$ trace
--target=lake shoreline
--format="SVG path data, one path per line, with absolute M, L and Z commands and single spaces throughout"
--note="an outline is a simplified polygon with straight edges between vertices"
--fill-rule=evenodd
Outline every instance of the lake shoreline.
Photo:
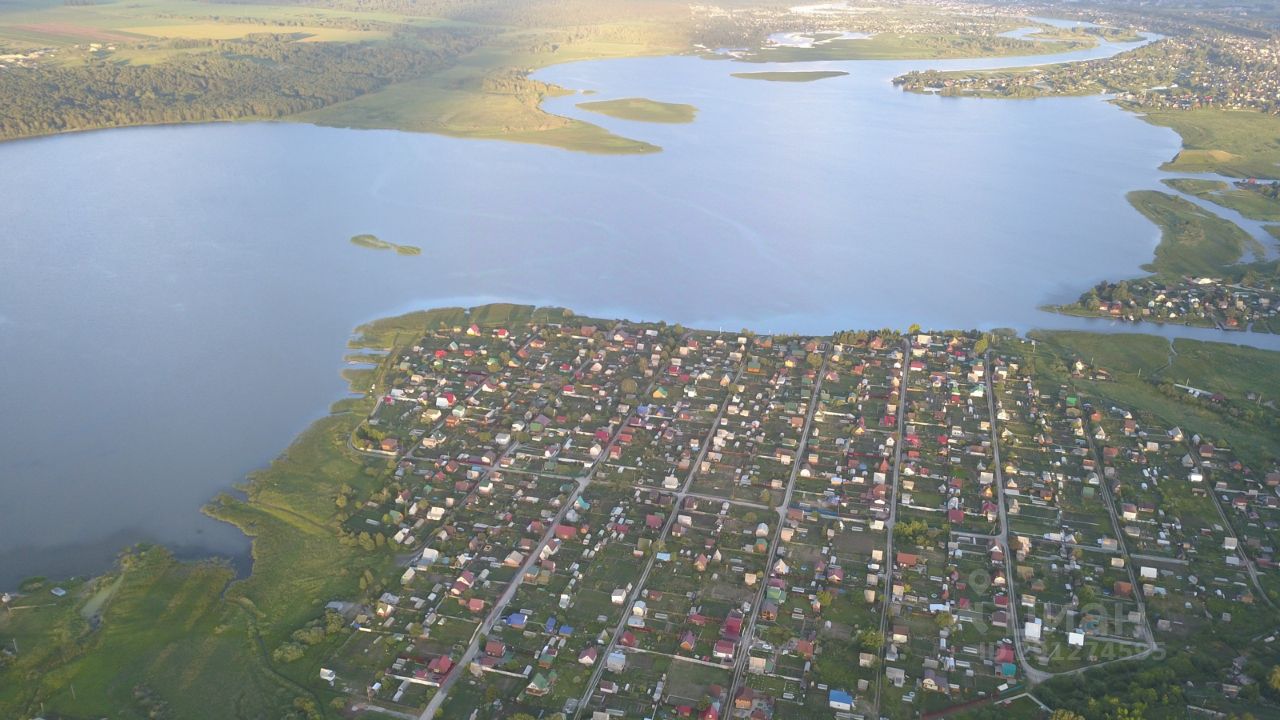
M 666 318 L 683 321 L 693 326 L 710 326 L 714 324 L 739 324 L 769 330 L 793 330 L 814 331 L 821 325 L 835 324 L 841 320 L 821 320 L 806 317 L 807 312 L 804 303 L 795 299 L 785 298 L 775 301 L 764 293 L 754 304 L 736 305 L 728 300 L 721 306 L 730 310 L 693 306 L 675 312 L 674 308 L 657 305 L 631 302 L 625 299 L 611 303 L 607 299 L 599 303 L 600 310 L 609 315 L 640 315 L 655 319 Z M 534 300 L 558 302 L 584 307 L 585 292 L 556 295 L 562 290 L 538 287 L 525 289 L 504 280 L 490 288 L 486 286 L 479 287 L 477 293 L 466 286 L 447 286 L 459 288 L 456 292 L 450 291 L 450 297 L 472 297 L 483 295 L 492 298 L 511 298 L 522 301 Z M 366 260 L 358 257 L 342 255 L 336 259 L 346 278 L 347 266 L 367 266 L 369 274 L 353 282 L 376 288 L 388 284 L 387 278 L 400 274 L 398 270 L 389 266 L 381 265 L 380 257 L 385 257 L 388 261 L 413 266 L 412 262 L 404 262 L 388 253 L 369 253 L 360 248 L 352 248 L 350 253 L 362 253 L 373 257 Z M 242 128 L 248 128 L 250 135 L 260 136 L 267 145 L 273 145 L 277 136 L 276 130 L 311 125 L 277 121 L 262 123 L 237 122 L 208 123 L 212 135 L 238 137 Z M 139 127 L 127 128 L 128 131 L 111 136 L 113 142 L 119 139 L 126 144 L 148 145 L 156 137 L 174 137 L 175 141 L 186 146 L 191 136 L 190 125 L 166 127 L 155 137 L 148 132 L 154 128 Z M 993 309 L 991 313 L 973 314 L 973 324 L 979 327 L 994 327 L 1014 325 L 1026 329 L 1045 325 L 1053 326 L 1056 321 L 1034 317 L 1011 320 L 1008 316 L 997 313 Z M 432 240 L 432 272 L 454 273 L 454 268 L 467 266 L 468 259 L 460 259 L 458 251 L 445 247 L 437 248 L 437 242 Z M 48 148 L 56 150 L 66 147 L 81 145 L 81 140 L 50 136 L 29 139 L 25 142 L 15 141 L 13 147 L 27 148 L 38 147 L 42 153 Z M 419 134 L 391 131 L 377 138 L 378 142 L 388 144 L 396 152 L 419 146 Z M 286 431 L 272 429 L 286 439 L 295 437 L 318 417 L 321 409 L 315 407 L 313 399 L 307 401 L 313 409 L 303 414 L 301 423 L 295 418 Z M 574 215 L 557 220 L 556 229 L 561 230 L 579 223 L 588 228 L 599 229 L 604 233 L 617 232 L 604 222 L 593 218 L 579 219 Z M 723 77 L 724 66 L 690 58 L 647 58 L 637 62 L 670 65 L 670 60 L 680 60 L 698 64 L 694 69 L 701 68 Z M 218 483 L 207 486 L 215 492 L 236 484 L 225 480 L 233 478 L 237 481 L 244 477 L 243 473 L 259 466 L 259 462 L 255 461 L 231 474 L 222 474 Z M 391 185 L 383 186 L 381 178 L 382 169 L 378 169 L 378 174 L 362 179 L 359 184 L 361 188 L 371 188 L 370 195 L 374 197 L 387 193 Z M 412 239 L 425 236 L 413 228 L 380 226 L 376 229 L 387 237 Z M 190 541 L 176 538 L 184 531 L 169 531 L 169 536 L 152 533 L 136 537 L 137 541 L 158 540 L 176 546 L 188 546 Z M 758 258 L 774 267 L 780 267 L 781 258 L 767 259 L 769 249 L 765 248 L 763 254 L 756 256 L 759 249 L 751 244 L 743 245 L 744 257 L 755 263 Z M 362 302 L 353 306 L 363 308 L 357 313 L 378 312 L 404 304 L 401 300 L 391 299 L 384 302 Z M 338 234 L 343 235 L 368 229 L 368 219 L 385 208 L 375 207 L 371 210 L 357 204 L 357 214 L 363 215 L 358 225 Z M 319 138 L 327 142 L 331 138 L 347 137 L 341 131 L 329 129 L 322 126 L 311 126 L 303 135 Z M 260 459 L 269 460 L 282 445 L 269 443 L 267 435 L 258 435 L 262 449 Z M 439 213 L 430 205 L 414 205 L 423 202 L 425 198 L 411 196 L 397 199 L 394 207 L 424 207 Z M 421 144 L 423 148 L 440 148 L 451 151 L 455 146 L 458 152 L 471 145 L 450 145 L 436 138 Z M 298 260 L 308 263 L 313 252 L 300 245 L 292 250 L 294 257 L 288 261 L 296 265 Z M 558 66 L 574 77 L 593 64 L 569 62 Z M 633 167 L 652 166 L 654 160 L 652 156 L 648 158 L 626 158 L 625 163 L 628 168 Z M 871 76 L 880 75 L 889 66 L 882 63 L 864 65 L 858 60 L 853 65 L 867 68 Z M 904 327 L 916 318 L 884 317 L 884 323 Z M 214 247 L 223 257 L 231 248 L 225 247 L 225 242 L 202 242 L 201 247 Z M 855 315 L 848 318 L 848 323 L 858 326 L 877 321 L 872 318 Z M 631 60 L 610 60 L 606 62 L 601 61 L 596 67 L 625 67 Z M 700 128 L 709 119 L 714 123 L 713 114 L 705 109 L 700 113 L 695 128 Z M 179 525 L 182 511 L 166 508 L 163 514 L 173 517 L 170 524 Z M 432 306 L 439 299 L 428 294 L 415 307 Z M 698 231 L 712 235 L 725 231 L 724 227 L 710 226 Z M 528 154 L 530 161 L 542 162 L 549 155 L 540 152 Z M 843 92 L 838 84 L 853 78 L 835 78 L 830 81 L 836 92 Z M 566 95 L 556 99 L 567 103 L 573 103 L 581 95 Z M 389 282 L 393 287 L 397 283 L 414 282 L 415 278 L 394 278 Z M 837 307 L 840 303 L 823 299 L 818 307 Z M 274 329 L 274 332 L 291 331 L 295 329 L 291 323 Z M 162 301 L 149 311 L 157 313 L 157 308 L 167 310 L 170 304 Z M 583 252 L 579 249 L 567 248 L 561 258 Z M 334 226 L 334 219 L 328 217 L 323 224 L 326 231 Z M 264 203 L 264 209 L 258 212 L 276 211 L 272 203 Z M 670 133 L 688 132 L 688 128 L 673 126 Z M 598 159 L 593 157 L 590 161 L 592 173 L 601 171 L 594 165 Z M 332 397 L 340 398 L 347 396 L 340 387 Z M 440 240 L 440 245 L 449 245 L 453 241 L 445 237 Z M 106 259 L 94 258 L 92 262 L 96 264 L 108 263 Z M 563 87 L 575 87 L 574 82 L 556 83 Z M 696 262 L 704 263 L 712 260 L 700 256 Z M 324 337 L 332 337 L 336 327 L 332 327 Z M 725 286 L 716 285 L 716 292 L 725 292 Z M 360 143 L 367 141 L 368 137 L 360 133 Z M 271 267 L 270 263 L 255 262 L 266 268 Z M 698 209 L 694 219 L 700 219 L 702 210 Z M 192 491 L 206 485 L 196 485 L 193 480 Z M 201 503 L 213 493 L 202 494 Z M 274 302 L 292 302 L 286 298 L 280 298 Z M 134 505 L 140 504 L 140 499 L 130 498 Z M 245 230 L 251 234 L 255 232 L 252 225 Z M 689 146 L 681 145 L 682 153 L 687 152 Z M 543 266 L 542 273 L 550 271 L 550 266 Z M 315 358 L 307 358 L 312 365 L 317 364 Z M 626 267 L 631 260 L 624 260 L 621 267 Z M 73 135 L 83 135 L 92 131 L 87 130 Z M 245 250 L 235 249 L 235 253 L 243 254 Z M 542 238 L 548 237 L 554 233 L 543 233 Z M 482 265 L 488 272 L 495 268 Z M 879 92 L 882 88 L 877 84 L 874 91 Z M 228 272 L 228 268 L 220 268 L 219 272 Z M 181 302 L 172 304 L 176 308 L 180 308 Z M 687 312 L 689 317 L 676 317 Z M 928 108 L 912 108 L 913 112 Z M 308 320 L 308 324 L 314 324 L 316 320 Z M 956 326 L 948 321 L 945 326 Z M 329 374 L 329 369 L 322 369 L 325 374 Z M 305 396 L 314 399 L 314 393 Z M 197 509 L 202 505 L 196 504 L 192 508 Z M 33 145 L 37 141 L 41 141 L 40 146 Z M 524 157 L 522 153 L 514 153 L 520 157 Z M 182 233 L 174 233 L 178 237 L 182 237 Z M 316 268 L 311 268 L 308 272 L 315 272 Z M 660 93 L 652 96 L 661 98 Z M 748 82 L 739 85 L 753 85 Z M 764 85 L 755 84 L 758 89 Z M 310 232 L 314 236 L 318 236 L 316 232 Z M 348 159 L 339 162 L 352 162 Z M 251 344 L 256 341 L 245 340 Z M 237 342 L 229 339 L 225 342 Z M 643 193 L 636 196 L 643 198 Z M 830 248 L 823 248 L 824 253 Z M 265 147 L 257 152 L 265 151 Z M 664 128 L 662 132 L 669 132 Z M 84 544 L 93 544 L 89 541 Z
M 262 468 L 252 472 L 241 482 L 227 488 L 199 509 L 201 515 L 237 529 L 247 541 L 246 552 L 232 555 L 208 551 L 197 546 L 184 547 L 162 542 L 138 541 L 129 543 L 121 552 L 137 547 L 163 547 L 177 560 L 184 562 L 221 561 L 233 569 L 232 583 L 251 578 L 260 551 L 256 550 L 254 525 L 244 524 L 218 509 L 231 503 L 251 505 L 253 491 L 265 471 L 277 462 L 287 462 L 302 438 L 343 417 L 353 419 L 352 430 L 363 417 L 359 409 L 372 409 L 370 390 L 363 389 L 367 382 L 380 376 L 385 369 L 381 363 L 358 363 L 344 358 L 339 372 L 348 387 L 348 392 L 332 399 L 329 413 L 311 421 L 295 435 L 275 459 Z M 1066 322 L 1049 322 L 1016 331 L 1019 338 L 1046 332 L 1073 332 L 1088 335 L 1140 335 L 1186 340 L 1280 352 L 1280 335 L 1170 324 L 1134 323 L 1100 317 L 1056 312 L 1045 308 L 1046 315 L 1063 318 Z M 518 307 L 560 311 L 558 306 L 505 302 L 467 307 L 446 306 L 412 309 L 403 313 L 370 320 L 353 329 L 348 345 L 351 351 L 365 357 L 389 359 L 387 349 L 368 343 L 360 329 L 395 324 L 415 316 L 463 312 L 468 314 L 493 308 Z M 962 330 L 954 329 L 939 331 L 945 334 L 991 332 L 1006 329 L 995 325 Z M 94 576 L 72 575 L 55 578 L 59 581 L 93 580 L 115 571 L 109 567 Z M 81 546 L 67 546 L 68 553 L 102 544 L 88 543 Z M 627 321 L 644 323 L 665 322 L 654 318 L 641 318 Z M 692 330 L 711 332 L 711 328 L 688 327 Z M 363 453 L 345 443 L 352 452 Z M 785 336 L 789 333 L 770 333 Z
M 311 424 L 266 468 L 251 475 L 241 496 L 220 495 L 205 505 L 204 513 L 242 530 L 252 540 L 252 569 L 243 577 L 219 559 L 181 560 L 162 546 L 136 546 L 124 553 L 117 566 L 93 578 L 60 584 L 46 578 L 28 585 L 20 599 L 60 588 L 45 614 L 76 618 L 85 628 L 75 639 L 77 654 L 32 658 L 45 672 L 26 696 L 28 705 L 47 702 L 57 713 L 122 696 L 115 683 L 93 682 L 99 673 L 111 678 L 140 675 L 156 683 L 162 697 L 185 688 L 159 684 L 171 671 L 187 675 L 192 691 L 219 693 L 228 681 L 247 683 L 244 674 L 268 677 L 266 685 L 242 685 L 234 703 L 286 704 L 294 697 L 346 707 L 352 688 L 326 686 L 316 679 L 316 668 L 347 651 L 349 637 L 364 637 L 342 620 L 355 598 L 399 591 L 394 583 L 414 553 L 393 551 L 388 530 L 378 530 L 376 543 L 358 531 L 363 511 L 349 510 L 351 499 L 380 498 L 372 506 L 397 502 L 385 488 L 398 463 L 353 446 L 351 440 L 375 413 L 389 387 L 399 386 L 413 369 L 400 366 L 401 359 L 418 355 L 430 362 L 432 352 L 416 347 L 422 336 L 471 338 L 532 325 L 565 325 L 575 335 L 580 327 L 628 322 L 580 315 L 564 308 L 498 303 L 468 308 L 440 307 L 367 322 L 352 330 L 348 347 L 366 357 L 387 349 L 376 368 L 344 373 L 351 389 L 370 387 L 358 397 L 335 402 L 329 414 Z M 1113 341 L 1094 333 L 1032 332 L 1027 337 L 1041 343 L 1039 353 L 1058 353 L 1100 377 L 1112 378 L 1118 388 L 1148 398 L 1157 393 L 1153 380 L 1129 366 L 1095 365 L 1086 348 L 1138 346 L 1147 336 L 1130 332 L 1116 333 Z M 964 338 L 992 348 L 1026 344 L 1009 332 L 921 331 L 918 327 L 907 330 L 908 336 Z M 1219 352 L 1235 377 L 1260 357 L 1256 352 Z M 658 323 L 654 332 L 719 336 L 725 333 Z M 813 340 L 848 343 L 852 350 L 860 333 L 837 331 Z M 1214 352 L 1214 347 L 1178 346 L 1185 354 Z M 213 697 L 198 701 L 220 708 L 229 700 Z M 1176 411 L 1200 419 L 1190 403 Z M 166 610 L 134 620 L 157 604 Z M 426 406 L 434 392 L 412 401 Z M 1246 431 L 1231 423 L 1231 437 Z M 66 640 L 50 639 L 56 649 Z M 420 540 L 405 543 L 418 550 Z
M 391 130 L 405 132 L 422 132 L 466 139 L 503 140 L 557 147 L 565 150 L 605 155 L 653 153 L 661 149 L 611 132 L 581 120 L 547 112 L 539 99 L 537 110 L 552 118 L 568 121 L 568 125 L 548 130 L 516 130 L 509 128 L 501 132 L 483 128 L 462 129 L 442 127 L 417 128 L 406 122 L 388 124 L 379 120 L 352 123 L 324 119 L 337 108 L 360 101 L 399 86 L 430 80 L 433 76 L 428 75 L 422 78 L 400 81 L 350 99 L 289 115 L 249 115 L 226 119 L 222 118 L 176 121 L 112 124 L 0 138 L 0 144 L 101 131 L 135 128 L 266 122 L 279 123 L 298 123 L 352 130 Z M 1019 54 L 1008 48 L 975 56 L 963 54 L 896 53 L 880 57 L 850 57 L 841 59 L 847 62 L 880 61 L 993 60 L 997 61 L 1023 57 L 1033 59 L 1058 52 L 1077 53 L 1092 52 L 1109 41 L 1093 36 L 1091 45 L 1066 49 L 1048 47 L 1048 43 L 1038 40 L 1018 50 L 1034 50 L 1038 45 L 1047 49 L 1027 54 Z M 621 54 L 600 52 L 592 55 L 551 59 L 547 62 L 525 68 L 525 78 L 561 65 L 615 59 L 692 56 L 715 59 L 696 47 L 671 47 Z M 819 57 L 776 60 L 760 57 L 741 61 L 746 66 L 775 62 L 786 64 L 811 62 L 832 59 Z M 573 90 L 552 84 L 548 89 L 548 95 L 570 94 Z M 584 125 L 592 129 L 586 134 L 558 133 L 554 130 L 586 129 Z M 860 42 L 871 38 L 853 38 L 841 42 Z M 1044 18 L 1031 18 L 1042 23 Z M 807 48 L 789 48 L 802 51 Z

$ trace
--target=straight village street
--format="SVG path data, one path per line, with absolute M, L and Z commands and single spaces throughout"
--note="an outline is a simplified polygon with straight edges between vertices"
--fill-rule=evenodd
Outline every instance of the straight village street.
M 393 545 L 404 560 L 402 577 L 367 604 L 334 597 L 328 608 L 359 630 L 325 660 L 319 678 L 369 710 L 397 717 L 498 717 L 516 713 L 573 718 L 898 718 L 1022 697 L 1037 682 L 1182 646 L 1192 631 L 1208 626 L 1253 637 L 1275 631 L 1240 613 L 1278 588 L 1271 553 L 1280 519 L 1276 468 L 1248 468 L 1228 449 L 1135 409 L 1096 405 L 1067 385 L 1043 380 L 1034 342 L 979 333 L 849 332 L 821 338 L 706 332 L 665 325 L 591 320 L 566 315 L 541 321 L 440 326 L 391 351 L 379 373 L 376 408 L 350 439 L 359 452 L 389 460 L 385 487 L 368 498 L 343 497 L 346 530 L 370 545 Z M 1107 372 L 1075 361 L 1071 375 L 1105 382 Z

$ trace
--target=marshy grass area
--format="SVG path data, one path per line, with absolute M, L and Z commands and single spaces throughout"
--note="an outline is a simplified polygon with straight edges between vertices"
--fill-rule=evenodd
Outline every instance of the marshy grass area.
M 667 123 L 691 123 L 695 118 L 698 110 L 694 105 L 660 102 L 645 98 L 624 98 L 620 99 L 577 103 L 578 108 L 620 119 L 644 122 Z
M 1210 276 L 1241 260 L 1247 250 L 1259 253 L 1264 251 L 1258 241 L 1238 226 L 1207 211 L 1186 199 L 1158 191 L 1135 191 L 1128 194 L 1129 202 L 1145 216 L 1161 228 L 1161 240 L 1155 251 L 1155 258 L 1143 268 L 1157 274 L 1173 277 L 1186 276 Z
M 1280 222 L 1280 201 L 1263 193 L 1265 186 L 1234 185 L 1224 181 L 1188 178 L 1164 179 L 1165 184 L 1179 191 L 1208 201 L 1223 207 L 1237 211 L 1246 218 L 1267 222 Z
M 361 247 L 377 250 L 394 250 L 397 254 L 409 256 L 416 256 L 421 254 L 421 247 L 410 245 L 401 245 L 383 240 L 374 235 L 368 234 L 361 234 L 352 237 L 350 240 L 351 243 Z
M 374 577 L 372 588 L 391 585 L 395 560 L 390 552 L 366 552 L 340 538 L 335 498 L 343 489 L 366 490 L 388 470 L 386 461 L 365 458 L 347 447 L 348 436 L 373 403 L 362 397 L 336 402 L 332 414 L 312 424 L 270 466 L 251 475 L 243 499 L 224 493 L 205 508 L 206 514 L 236 525 L 253 539 L 253 570 L 247 578 L 235 581 L 233 568 L 221 561 L 182 562 L 161 548 L 139 547 L 122 556 L 117 569 L 92 581 L 62 584 L 68 595 L 53 598 L 45 581 L 14 603 L 33 605 L 30 611 L 0 613 L 0 639 L 19 648 L 17 656 L 0 668 L 0 717 L 25 717 L 33 708 L 64 717 L 97 717 L 107 707 L 121 712 L 120 717 L 170 716 L 188 718 L 283 717 L 302 708 L 325 708 L 339 694 L 317 689 L 313 681 L 323 658 L 351 632 L 345 630 L 303 647 L 301 656 L 286 663 L 272 659 L 272 652 L 291 641 L 295 630 L 321 617 L 327 599 L 358 596 L 363 578 Z M 396 332 L 375 322 L 365 328 L 367 342 L 376 345 Z M 360 371 L 352 388 L 367 388 L 379 370 Z M 436 316 L 423 313 L 417 321 L 431 322 Z
M 1215 173 L 1238 178 L 1260 177 L 1267 178 L 1280 176 L 1280 117 L 1264 113 L 1244 110 L 1195 109 L 1144 112 L 1143 118 L 1153 124 L 1171 128 L 1182 138 L 1182 150 L 1163 167 L 1169 171 L 1194 173 Z

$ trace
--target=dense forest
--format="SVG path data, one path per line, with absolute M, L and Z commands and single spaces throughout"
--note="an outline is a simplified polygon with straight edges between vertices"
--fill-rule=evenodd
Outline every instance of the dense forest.
M 1230 657 L 1201 650 L 1184 649 L 1166 658 L 1151 659 L 1136 663 L 1121 663 L 1106 669 L 1053 680 L 1038 687 L 1036 696 L 1049 707 L 1069 709 L 1086 720 L 1149 720 L 1183 718 L 1188 716 L 1187 706 L 1202 703 L 1207 695 L 1218 692 L 1217 684 L 1210 681 Z M 1251 704 L 1264 695 L 1273 700 L 1280 697 L 1277 684 L 1272 680 L 1276 666 L 1269 663 L 1275 659 L 1255 657 L 1250 658 L 1243 671 L 1259 681 L 1241 686 L 1241 699 Z M 1246 713 L 1236 717 L 1242 720 L 1253 716 Z M 1219 648 L 1230 654 L 1230 648 Z
M 374 13 L 377 17 L 328 17 L 323 13 L 265 18 L 239 11 L 239 0 L 214 0 L 207 4 L 216 14 L 202 17 L 161 13 L 158 17 L 213 24 L 259 24 L 264 31 L 234 40 L 177 39 L 123 44 L 123 53 L 64 51 L 58 61 L 0 66 L 0 140 L 78 130 L 134 125 L 284 117 L 347 101 L 398 82 L 431 76 L 456 65 L 460 56 L 501 39 L 502 52 L 553 53 L 562 46 L 583 42 L 672 47 L 687 45 L 689 7 L 672 0 L 549 0 L 533 3 L 498 0 L 279 0 L 273 4 Z M 312 26 L 388 33 L 392 39 L 359 43 L 337 42 L 300 42 Z M 487 85 L 518 84 L 535 95 L 543 89 L 523 79 L 528 67 L 498 67 Z M 439 26 L 387 20 L 389 15 L 439 18 L 457 23 Z M 515 27 L 539 29 L 513 42 L 506 34 Z M 149 63 L 129 60 L 130 52 L 163 59 Z M 469 90 L 462 78 L 453 90 Z M 81 53 L 69 62 L 61 59 L 71 52 Z
M 393 83 L 445 67 L 479 41 L 472 35 L 437 31 L 429 42 L 405 39 L 363 44 L 301 43 L 288 34 L 262 34 L 235 41 L 175 40 L 173 45 L 188 50 L 153 66 L 123 64 L 102 60 L 90 60 L 83 65 L 47 65 L 13 68 L 0 75 L 0 139 L 84 129 L 145 124 L 193 122 L 251 117 L 277 118 L 347 100 Z

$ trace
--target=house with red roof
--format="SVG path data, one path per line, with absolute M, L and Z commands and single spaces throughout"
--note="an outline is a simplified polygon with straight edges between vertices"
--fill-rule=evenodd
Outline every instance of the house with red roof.
M 725 660 L 730 660 L 733 658 L 736 646 L 734 642 L 727 640 L 719 640 L 714 644 L 712 654 L 716 659 Z

